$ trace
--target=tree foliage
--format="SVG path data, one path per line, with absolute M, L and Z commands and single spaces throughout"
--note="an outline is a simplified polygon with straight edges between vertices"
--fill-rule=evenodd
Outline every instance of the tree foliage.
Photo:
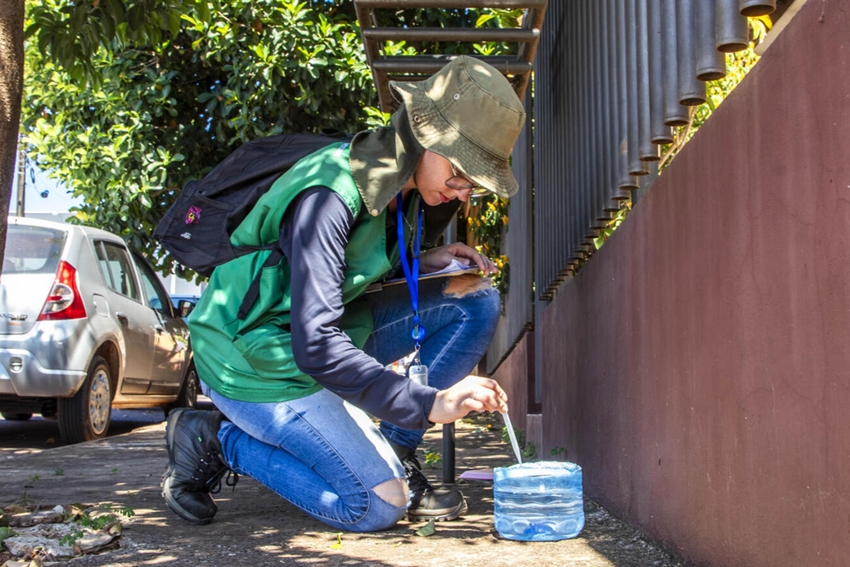
M 352 0 L 221 0 L 212 3 L 190 0 L 47 0 L 29 5 L 27 65 L 23 120 L 30 158 L 83 199 L 74 220 L 116 232 L 149 257 L 165 274 L 173 271 L 170 257 L 149 236 L 182 185 L 191 178 L 200 178 L 244 141 L 277 133 L 314 131 L 328 127 L 352 132 L 383 123 L 387 117 L 374 107 L 377 98 L 365 57 Z M 404 10 L 379 10 L 379 24 L 391 26 L 515 26 L 521 10 Z M 505 53 L 503 46 L 458 44 L 404 44 L 387 44 L 386 53 Z
M 51 0 L 30 8 L 28 22 L 42 31 L 28 47 L 23 119 L 30 157 L 85 200 L 75 212 L 78 221 L 118 233 L 170 273 L 171 262 L 149 237 L 179 188 L 189 179 L 201 177 L 244 140 L 285 132 L 316 131 L 326 126 L 355 132 L 380 113 L 368 109 L 376 97 L 353 14 L 328 8 L 325 2 L 307 2 L 231 0 L 217 3 L 172 4 L 173 11 L 143 12 L 160 4 L 147 2 L 123 5 L 119 0 L 88 4 L 87 15 L 99 10 L 99 23 L 85 27 L 86 15 L 80 16 L 82 3 Z M 58 39 L 40 34 L 56 28 L 67 32 Z M 99 36 L 110 49 L 96 47 Z M 74 51 L 73 57 L 62 57 L 65 51 Z

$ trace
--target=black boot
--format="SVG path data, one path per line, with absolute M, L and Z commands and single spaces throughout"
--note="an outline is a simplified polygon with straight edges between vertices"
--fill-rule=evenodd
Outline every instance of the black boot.
M 434 488 L 421 471 L 421 466 L 415 454 L 415 450 L 390 443 L 391 446 L 404 467 L 409 488 L 409 496 L 410 500 L 407 512 L 407 520 L 414 522 L 433 520 L 439 521 L 456 519 L 467 511 L 467 505 L 461 491 L 453 487 L 444 487 Z
M 222 475 L 231 471 L 221 455 L 221 448 L 217 435 L 223 416 L 219 411 L 207 411 L 182 408 L 173 411 L 169 414 L 166 427 L 166 436 L 169 460 L 162 484 L 162 493 L 170 509 L 187 521 L 197 524 L 208 524 L 218 511 L 211 494 L 220 491 Z M 229 477 L 226 483 L 234 487 L 239 477 L 234 474 L 232 483 Z

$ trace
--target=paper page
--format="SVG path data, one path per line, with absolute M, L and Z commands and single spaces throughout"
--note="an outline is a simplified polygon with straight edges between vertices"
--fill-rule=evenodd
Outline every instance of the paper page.
M 446 268 L 438 271 L 420 275 L 419 279 L 422 280 L 437 277 L 448 277 L 468 273 L 477 273 L 479 269 L 477 265 L 473 263 L 468 266 L 457 260 L 453 260 Z M 382 283 L 376 283 L 371 285 L 366 289 L 366 293 L 378 291 L 386 286 L 396 285 L 406 281 L 404 277 L 388 280 Z
M 431 272 L 426 274 L 421 274 L 421 277 L 433 277 L 442 275 L 457 271 L 466 271 L 474 269 L 478 269 L 476 264 L 466 265 L 454 258 L 451 263 L 446 267 L 441 270 L 435 272 Z

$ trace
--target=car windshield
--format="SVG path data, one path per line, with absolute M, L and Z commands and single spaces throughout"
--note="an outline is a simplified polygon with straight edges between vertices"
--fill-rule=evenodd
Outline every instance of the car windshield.
M 21 273 L 55 273 L 57 269 L 67 235 L 65 231 L 45 227 L 14 225 L 9 225 L 8 230 L 2 269 L 2 274 Z

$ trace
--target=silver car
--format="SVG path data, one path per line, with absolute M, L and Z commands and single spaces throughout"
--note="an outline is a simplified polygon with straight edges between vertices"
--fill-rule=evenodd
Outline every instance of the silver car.
M 10 216 L 0 286 L 0 411 L 5 419 L 27 420 L 36 412 L 46 417 L 57 416 L 61 437 L 70 444 L 106 436 L 113 407 L 193 407 L 198 394 L 198 379 L 194 368 L 187 325 L 177 312 L 155 272 L 139 254 L 129 249 L 120 237 L 98 229 Z

